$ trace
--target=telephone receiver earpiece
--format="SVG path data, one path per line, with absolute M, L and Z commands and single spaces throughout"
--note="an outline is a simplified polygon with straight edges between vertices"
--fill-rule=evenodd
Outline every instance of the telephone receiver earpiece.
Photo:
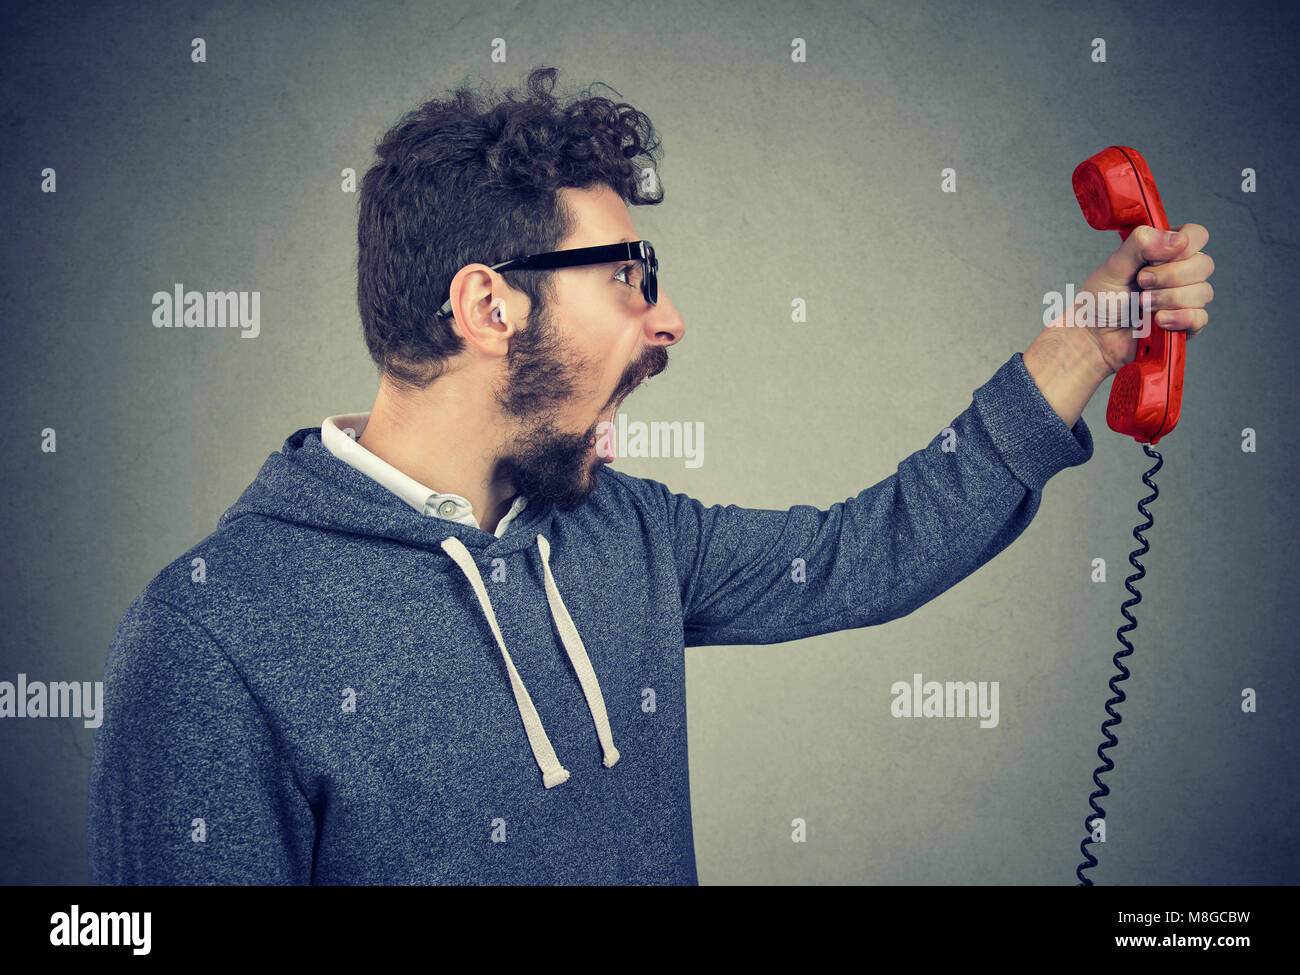
M 1148 334 L 1139 340 L 1135 360 L 1121 368 L 1113 379 L 1106 415 L 1110 429 L 1152 445 L 1174 429 L 1180 414 L 1186 339 L 1186 332 L 1167 330 L 1152 321 Z M 1122 240 L 1127 240 L 1136 227 L 1145 224 L 1162 231 L 1170 228 L 1155 182 L 1143 157 L 1132 147 L 1110 146 L 1077 166 L 1072 177 L 1073 189 L 1086 220 L 1093 229 L 1118 231 Z

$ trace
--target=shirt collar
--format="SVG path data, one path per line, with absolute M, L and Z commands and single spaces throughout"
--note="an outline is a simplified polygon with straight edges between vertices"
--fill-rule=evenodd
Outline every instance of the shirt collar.
M 407 503 L 419 513 L 481 528 L 469 501 L 459 494 L 439 492 L 422 484 L 375 455 L 357 442 L 362 435 L 371 414 L 367 412 L 334 415 L 326 418 L 321 425 L 321 439 L 324 446 L 335 456 L 374 480 Z M 517 495 L 509 511 L 501 520 L 495 532 L 496 537 L 502 537 L 511 522 L 527 503 L 523 495 Z

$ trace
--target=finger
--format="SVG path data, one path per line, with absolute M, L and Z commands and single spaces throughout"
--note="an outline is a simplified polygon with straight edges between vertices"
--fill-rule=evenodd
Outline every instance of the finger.
M 1187 332 L 1189 338 L 1195 335 L 1208 324 L 1208 312 L 1202 308 L 1185 308 L 1158 312 L 1155 319 L 1156 325 L 1170 330 Z
M 1159 231 L 1149 225 L 1141 225 L 1135 229 L 1116 251 L 1111 254 L 1102 265 L 1102 271 L 1109 279 L 1119 281 L 1133 281 L 1141 267 L 1155 263 L 1165 263 L 1179 258 L 1189 245 L 1188 236 L 1180 231 Z
M 1141 296 L 1144 307 L 1149 299 L 1151 309 L 1160 310 L 1196 309 L 1202 307 L 1213 300 L 1213 287 L 1207 282 L 1202 281 L 1182 287 L 1142 291 Z
M 1184 233 L 1189 241 L 1189 246 L 1185 249 L 1185 253 L 1190 255 L 1203 250 L 1209 239 L 1208 231 L 1204 226 L 1194 223 L 1187 223 L 1170 229 Z
M 1140 271 L 1137 279 L 1140 287 L 1147 289 L 1179 287 L 1205 281 L 1212 275 L 1215 266 L 1211 257 L 1203 253 L 1197 253 L 1186 259 L 1147 267 Z

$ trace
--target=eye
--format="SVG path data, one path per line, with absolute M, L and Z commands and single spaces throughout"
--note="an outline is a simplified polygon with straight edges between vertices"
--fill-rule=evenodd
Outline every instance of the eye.
M 614 277 L 617 280 L 620 275 L 627 273 L 629 279 L 625 282 L 630 287 L 639 287 L 639 280 L 634 283 L 631 278 L 631 272 L 640 270 L 640 262 L 635 262 L 623 266 L 619 268 Z

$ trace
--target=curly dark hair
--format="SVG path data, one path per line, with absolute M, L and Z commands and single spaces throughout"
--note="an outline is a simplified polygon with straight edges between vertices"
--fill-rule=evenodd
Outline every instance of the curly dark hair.
M 642 156 L 655 168 L 660 143 L 649 118 L 629 105 L 581 91 L 582 98 L 564 106 L 552 95 L 557 68 L 534 68 L 526 79 L 526 97 L 516 101 L 517 89 L 507 89 L 504 100 L 476 93 L 463 83 L 447 100 L 430 100 L 402 117 L 376 144 L 377 160 L 364 176 L 359 194 L 357 299 L 365 337 L 372 358 L 393 385 L 406 390 L 424 389 L 441 375 L 448 360 L 466 347 L 450 320 L 435 317 L 459 268 L 472 263 L 493 264 L 513 257 L 554 250 L 574 230 L 574 219 L 557 190 L 607 184 L 629 205 L 659 204 L 664 197 L 656 176 L 654 196 L 642 189 Z M 553 294 L 550 271 L 518 270 L 501 273 L 509 285 L 528 295 L 534 316 L 542 317 Z

